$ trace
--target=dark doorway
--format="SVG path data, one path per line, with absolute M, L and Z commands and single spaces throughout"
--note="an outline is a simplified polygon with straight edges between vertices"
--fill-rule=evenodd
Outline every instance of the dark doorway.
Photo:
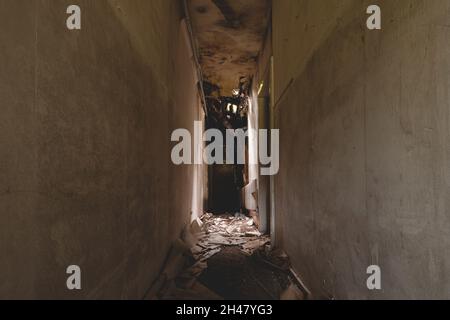
M 240 211 L 240 194 L 235 182 L 235 165 L 213 165 L 211 169 L 211 174 L 210 176 L 212 184 L 211 201 L 211 213 L 235 213 Z

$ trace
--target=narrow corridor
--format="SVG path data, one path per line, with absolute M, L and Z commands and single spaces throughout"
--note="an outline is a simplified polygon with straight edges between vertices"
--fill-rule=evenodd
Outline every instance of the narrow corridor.
M 0 299 L 125 300 L 166 300 L 160 304 L 189 299 L 250 300 L 342 300 L 450 299 L 450 0 L 43 0 L 0 0 Z

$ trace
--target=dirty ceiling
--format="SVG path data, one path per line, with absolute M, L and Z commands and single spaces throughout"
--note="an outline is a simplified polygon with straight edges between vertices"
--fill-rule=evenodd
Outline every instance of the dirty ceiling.
M 241 77 L 250 77 L 255 73 L 257 56 L 262 47 L 264 36 L 268 23 L 268 14 L 270 6 L 270 0 L 189 0 L 188 4 L 191 21 L 198 46 L 199 58 L 205 80 L 220 87 L 222 95 L 229 96 L 234 88 L 237 88 Z

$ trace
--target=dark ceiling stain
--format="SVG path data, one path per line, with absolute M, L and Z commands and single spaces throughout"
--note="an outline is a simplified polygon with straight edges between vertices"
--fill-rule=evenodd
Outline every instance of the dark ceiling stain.
M 223 15 L 225 19 L 225 23 L 222 21 L 220 22 L 226 27 L 238 28 L 240 25 L 240 21 L 236 13 L 229 4 L 227 0 L 212 0 L 215 5 L 216 5 Z

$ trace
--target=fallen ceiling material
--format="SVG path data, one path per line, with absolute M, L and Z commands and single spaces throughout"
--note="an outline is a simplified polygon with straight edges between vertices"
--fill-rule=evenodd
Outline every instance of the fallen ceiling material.
M 211 214 L 205 214 L 201 219 L 197 219 L 187 228 L 183 232 L 180 238 L 175 242 L 167 259 L 163 272 L 148 294 L 146 299 L 181 300 L 219 300 L 230 297 L 225 292 L 223 296 L 217 293 L 224 285 L 220 285 L 216 291 L 208 285 L 208 277 L 213 279 L 213 282 L 221 278 L 220 274 L 227 270 L 209 270 L 209 262 L 214 260 L 216 256 L 221 256 L 219 260 L 233 259 L 232 252 L 248 265 L 241 270 L 239 265 L 235 265 L 237 277 L 248 276 L 250 282 L 263 289 L 268 299 L 283 299 L 304 298 L 303 292 L 295 283 L 295 278 L 290 275 L 290 264 L 288 258 L 284 253 L 270 250 L 270 237 L 260 234 L 252 219 L 240 214 L 215 216 Z M 243 292 L 247 291 L 249 295 L 258 294 L 252 286 L 238 289 Z M 224 269 L 233 268 L 233 262 L 224 262 Z M 205 281 L 201 280 L 206 271 L 208 275 Z M 243 282 L 237 279 L 237 283 Z
M 205 260 L 220 252 L 223 246 L 238 246 L 244 254 L 250 255 L 256 250 L 264 246 L 270 242 L 269 237 L 261 234 L 256 227 L 252 219 L 240 214 L 236 214 L 235 216 L 227 215 L 214 216 L 207 213 L 201 219 L 206 236 L 200 239 L 198 243 L 193 247 L 192 251 L 195 257 L 200 260 Z
M 239 88 L 234 91 L 232 96 L 220 96 L 220 89 L 205 84 L 204 88 L 207 88 L 205 94 L 207 95 L 206 100 L 206 104 L 208 115 L 208 121 L 207 125 L 210 127 L 217 128 L 224 130 L 229 129 L 246 129 L 248 123 L 249 99 L 250 83 L 248 79 L 242 78 L 239 82 Z

